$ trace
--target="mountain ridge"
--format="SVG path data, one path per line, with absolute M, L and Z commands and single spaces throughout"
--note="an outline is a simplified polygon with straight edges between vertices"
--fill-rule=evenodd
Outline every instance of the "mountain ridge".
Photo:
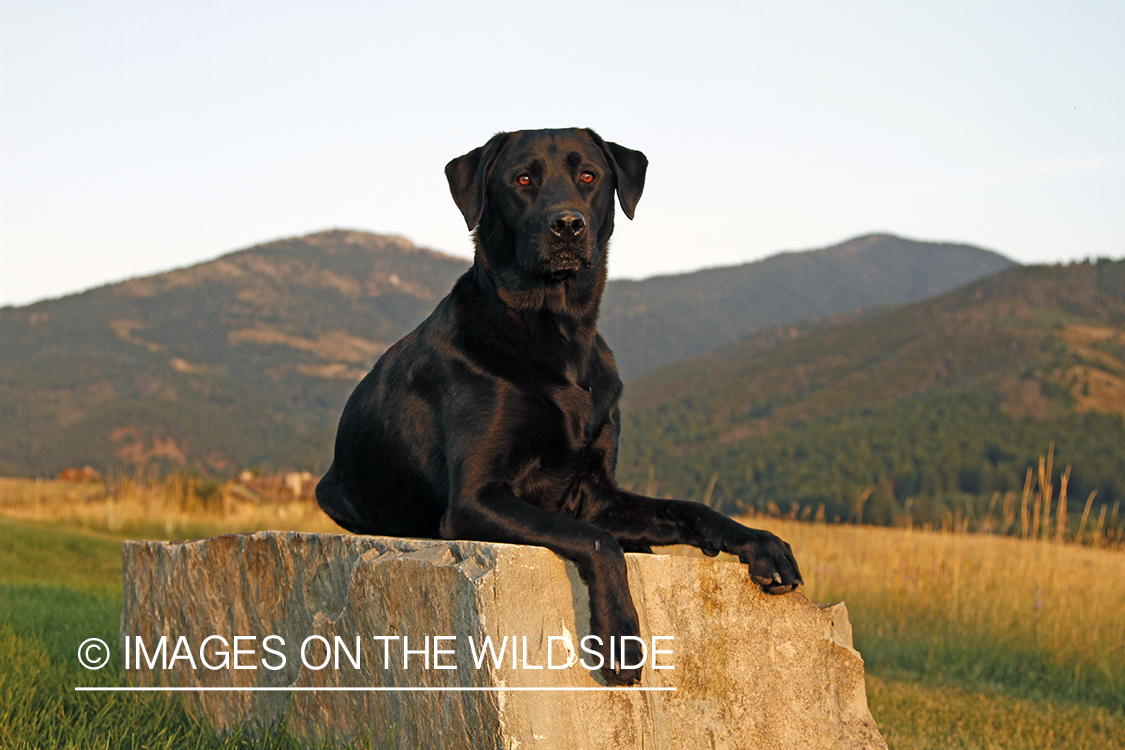
M 219 475 L 257 464 L 319 469 L 329 462 L 336 421 L 347 395 L 386 347 L 417 326 L 469 265 L 468 260 L 417 247 L 404 238 L 347 230 L 330 230 L 241 249 L 200 264 L 133 279 L 25 306 L 0 308 L 0 473 L 50 475 L 71 464 L 90 464 L 102 470 L 154 463 Z M 757 300 L 725 291 L 725 308 L 703 294 L 677 293 L 666 277 L 656 285 L 631 281 L 634 298 L 640 307 L 677 299 L 677 325 L 691 329 L 691 345 L 717 346 L 732 340 L 745 321 L 770 316 L 756 311 Z M 611 343 L 625 374 L 646 367 L 629 350 L 675 355 L 660 315 L 650 315 L 615 300 L 623 282 L 610 282 L 605 301 L 619 313 L 603 311 L 603 329 L 617 327 Z M 851 275 L 852 297 L 844 293 L 831 308 L 869 305 L 871 287 L 897 293 L 905 275 L 925 268 L 926 245 L 880 235 L 866 244 L 914 248 L 902 274 L 869 284 L 864 266 Z M 995 264 L 1012 263 L 986 251 L 978 251 Z M 707 272 L 732 278 L 741 275 L 713 269 Z M 788 287 L 801 287 L 803 280 L 791 276 Z M 741 273 L 756 273 L 750 264 Z
M 1017 265 L 998 253 L 965 244 L 914 241 L 887 234 L 864 235 L 823 248 L 805 251 L 786 251 L 750 263 L 640 281 L 616 282 L 603 303 L 601 330 L 620 360 L 623 378 L 628 380 L 661 365 L 703 352 L 767 326 L 874 305 L 898 304 L 925 298 Z M 708 299 L 711 335 L 700 335 L 703 326 L 695 306 L 700 298 Z

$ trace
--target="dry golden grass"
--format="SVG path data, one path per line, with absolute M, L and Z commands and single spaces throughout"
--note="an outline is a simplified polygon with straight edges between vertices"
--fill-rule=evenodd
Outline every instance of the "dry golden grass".
M 0 478 L 0 513 L 10 517 L 43 522 L 60 523 L 127 536 L 168 539 L 200 537 L 224 533 L 256 531 L 265 529 L 336 533 L 343 533 L 310 499 L 256 503 L 232 485 L 217 486 L 189 476 L 164 477 L 140 472 L 134 476 L 113 478 L 108 483 Z
M 1075 680 L 1081 682 L 1085 669 L 1125 687 L 1125 554 L 1111 549 L 974 534 L 871 527 L 812 524 L 776 519 L 745 519 L 747 523 L 770 529 L 792 544 L 806 581 L 805 594 L 815 601 L 846 600 L 866 639 L 879 640 L 924 632 L 947 640 L 994 644 L 1047 655 L 1049 664 L 1072 671 Z

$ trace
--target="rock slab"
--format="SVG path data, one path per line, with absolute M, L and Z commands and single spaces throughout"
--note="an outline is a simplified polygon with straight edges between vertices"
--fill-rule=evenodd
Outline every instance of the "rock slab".
M 310 737 L 367 738 L 376 746 L 443 748 L 646 748 L 886 748 L 867 707 L 862 659 L 855 649 L 844 604 L 816 606 L 799 593 L 770 597 L 751 584 L 742 565 L 708 559 L 661 555 L 627 554 L 628 575 L 648 655 L 640 690 L 607 688 L 581 641 L 589 634 L 587 593 L 573 565 L 543 548 L 489 543 L 264 532 L 178 543 L 127 542 L 124 547 L 123 654 L 135 684 L 190 688 L 185 696 L 221 730 L 247 720 L 286 721 L 292 731 Z

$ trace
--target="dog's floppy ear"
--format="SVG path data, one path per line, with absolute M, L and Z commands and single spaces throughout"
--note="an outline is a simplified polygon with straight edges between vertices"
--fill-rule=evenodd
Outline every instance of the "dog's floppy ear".
M 508 133 L 501 132 L 492 137 L 486 144 L 450 161 L 445 167 L 445 171 L 453 199 L 463 215 L 470 231 L 476 227 L 483 215 L 488 176 L 499 152 L 509 137 Z
M 636 205 L 640 198 L 643 190 L 648 161 L 642 152 L 626 148 L 615 143 L 605 141 L 592 130 L 586 130 L 603 152 L 614 173 L 615 185 L 621 207 L 626 216 L 632 221 Z

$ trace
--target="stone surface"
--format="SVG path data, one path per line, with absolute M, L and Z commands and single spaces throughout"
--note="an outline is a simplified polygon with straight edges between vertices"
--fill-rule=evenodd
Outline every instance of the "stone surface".
M 271 687 L 303 690 L 188 692 L 189 699 L 221 729 L 245 718 L 273 722 L 285 715 L 292 730 L 311 736 L 369 737 L 379 746 L 471 748 L 885 748 L 867 708 L 862 660 L 853 647 L 845 605 L 815 606 L 799 593 L 770 597 L 751 584 L 743 566 L 709 559 L 659 555 L 627 555 L 629 579 L 645 639 L 664 651 L 646 664 L 641 688 L 675 688 L 664 691 L 607 688 L 599 673 L 567 662 L 566 641 L 592 666 L 595 658 L 579 650 L 581 639 L 589 634 L 587 593 L 573 565 L 542 548 L 499 544 L 268 532 L 181 543 L 128 542 L 123 551 L 125 586 L 122 638 L 135 684 L 189 687 Z M 312 636 L 341 641 L 354 654 L 359 637 L 358 669 L 343 651 L 318 670 L 328 653 L 322 641 L 309 640 L 302 663 L 302 644 Z M 507 649 L 498 667 L 487 654 L 479 669 L 473 659 L 486 635 Z M 444 687 L 433 691 L 315 691 L 313 687 Z M 237 665 L 221 663 L 224 640 L 230 655 L 238 645 Z M 584 690 L 524 691 L 512 688 L 584 688 Z M 404 669 L 403 636 L 411 653 Z M 137 637 L 145 647 L 138 667 Z M 161 636 L 167 636 L 163 657 L 158 650 Z M 512 661 L 513 636 L 519 655 Z

